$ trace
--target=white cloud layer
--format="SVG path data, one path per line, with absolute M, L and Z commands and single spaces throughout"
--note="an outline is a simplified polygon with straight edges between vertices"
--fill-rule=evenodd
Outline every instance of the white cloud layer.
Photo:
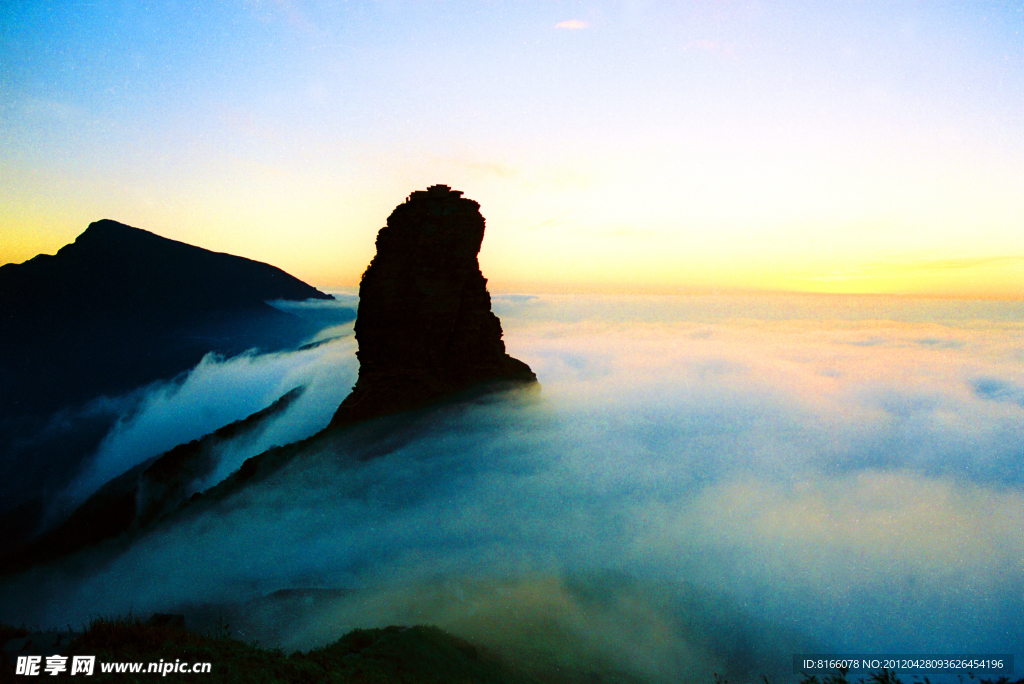
M 144 461 L 266 408 L 285 393 L 298 386 L 308 387 L 306 391 L 280 419 L 276 420 L 254 440 L 224 446 L 217 478 L 221 479 L 241 465 L 245 459 L 276 445 L 282 445 L 307 437 L 326 426 L 338 405 L 354 384 L 358 368 L 354 356 L 355 342 L 349 325 L 330 330 L 347 337 L 330 337 L 322 344 L 298 351 L 259 355 L 245 354 L 225 360 L 210 353 L 181 382 L 159 385 L 148 394 L 138 407 L 123 416 L 103 441 L 92 461 L 68 492 L 69 500 L 80 502 L 109 480 Z
M 650 594 L 620 593 L 602 618 L 565 587 L 566 578 L 620 572 L 660 587 L 677 602 L 693 586 L 706 598 L 686 604 L 697 626 L 727 614 L 737 623 L 720 634 L 771 636 L 782 650 L 790 629 L 838 651 L 923 653 L 1013 652 L 1024 640 L 1024 403 L 1021 325 L 990 301 L 968 312 L 958 303 L 778 298 L 566 298 L 494 297 L 510 353 L 532 365 L 544 387 L 539 399 L 519 398 L 445 411 L 395 431 L 377 457 L 360 461 L 356 438 L 295 460 L 288 468 L 200 515 L 181 518 L 102 567 L 84 574 L 56 568 L 15 579 L 0 590 L 4 619 L 59 626 L 101 613 L 145 613 L 257 600 L 281 589 L 317 587 L 357 589 L 359 599 L 336 598 L 299 611 L 286 621 L 251 606 L 246 628 L 292 648 L 322 643 L 353 627 L 402 621 L 433 621 L 468 635 L 496 639 L 474 615 L 507 621 L 511 633 L 542 614 L 597 645 L 624 624 L 620 648 L 634 637 L 651 649 L 621 661 L 638 672 L 669 652 L 682 664 L 671 672 L 706 672 L 726 653 L 746 653 L 766 668 L 774 655 L 750 646 L 723 652 L 725 636 L 704 644 L 651 637 L 666 608 Z M 324 347 L 324 356 L 304 362 L 251 358 L 224 365 L 217 387 L 178 390 L 176 410 L 155 400 L 148 410 L 168 417 L 202 415 L 202 406 L 250 387 L 256 408 L 298 382 L 330 382 L 323 376 L 354 378 L 353 347 Z M 264 435 L 264 445 L 287 438 L 328 409 L 299 404 Z M 163 433 L 143 412 L 117 439 Z M 753 627 L 755 616 L 774 627 Z

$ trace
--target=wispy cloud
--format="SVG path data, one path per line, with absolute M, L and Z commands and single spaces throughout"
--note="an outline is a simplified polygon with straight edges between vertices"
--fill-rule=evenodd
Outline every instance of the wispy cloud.
M 555 28 L 564 29 L 576 30 L 588 28 L 590 24 L 584 21 L 576 19 L 562 21 L 555 25 Z
M 298 351 L 262 355 L 246 354 L 225 360 L 210 354 L 182 382 L 156 386 L 137 407 L 118 422 L 100 445 L 92 461 L 69 490 L 68 499 L 80 502 L 109 480 L 145 460 L 251 414 L 267 406 L 292 387 L 310 385 L 312 391 L 303 396 L 292 409 L 293 413 L 278 421 L 256 441 L 227 461 L 236 468 L 247 458 L 270 447 L 301 439 L 324 427 L 355 378 L 354 339 L 347 337 Z

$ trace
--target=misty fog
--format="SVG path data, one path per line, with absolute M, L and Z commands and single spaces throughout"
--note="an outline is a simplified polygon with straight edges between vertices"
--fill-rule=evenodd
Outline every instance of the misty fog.
M 0 585 L 0 618 L 45 627 L 81 623 L 98 614 L 184 612 L 195 624 L 230 613 L 237 636 L 302 649 L 328 642 L 354 627 L 429 621 L 497 646 L 546 641 L 657 678 L 749 667 L 779 672 L 799 646 L 857 653 L 1010 653 L 1024 640 L 1024 354 L 1019 303 L 828 297 L 598 297 L 494 296 L 509 352 L 532 366 L 543 388 L 539 394 L 509 394 L 416 415 L 375 458 L 362 459 L 346 438 L 296 458 L 281 471 L 198 514 L 179 516 L 115 557 L 95 563 L 82 559 L 32 571 Z M 308 436 L 323 427 L 352 384 L 358 367 L 351 327 L 320 335 L 324 343 L 291 353 L 205 360 L 179 385 L 155 388 L 110 431 L 68 496 L 82 496 L 136 463 L 256 411 L 299 384 L 309 389 L 297 403 L 246 444 L 225 445 L 218 479 L 261 450 Z

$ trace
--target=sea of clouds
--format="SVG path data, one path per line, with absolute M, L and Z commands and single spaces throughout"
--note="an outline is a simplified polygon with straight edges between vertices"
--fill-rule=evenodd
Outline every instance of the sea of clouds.
M 219 610 L 234 616 L 238 635 L 297 649 L 323 644 L 358 626 L 430 622 L 491 643 L 565 643 L 656 679 L 728 669 L 730 659 L 764 671 L 781 671 L 799 647 L 851 653 L 1013 653 L 1024 640 L 1024 307 L 1013 302 L 781 296 L 666 297 L 496 296 L 508 351 L 532 366 L 543 387 L 541 394 L 513 394 L 420 416 L 372 459 L 361 459 L 355 443 L 313 447 L 284 469 L 198 515 L 184 516 L 101 563 L 67 563 L 8 580 L 0 589 L 0 619 L 42 626 L 77 625 L 98 614 L 182 612 L 199 621 Z M 251 454 L 307 436 L 324 426 L 356 377 L 355 340 L 335 329 L 323 344 L 292 353 L 205 360 L 182 385 L 152 391 L 141 407 L 112 430 L 77 484 L 83 491 L 153 455 L 262 408 L 299 383 L 310 387 L 304 396 L 243 448 L 224 447 L 222 476 Z M 308 588 L 337 590 L 313 597 Z

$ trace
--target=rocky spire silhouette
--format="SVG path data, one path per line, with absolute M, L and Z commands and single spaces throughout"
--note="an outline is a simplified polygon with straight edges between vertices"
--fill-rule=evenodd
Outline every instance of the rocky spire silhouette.
M 356 385 L 335 414 L 332 424 L 344 424 L 423 406 L 476 385 L 536 384 L 537 378 L 528 365 L 506 354 L 500 321 L 491 311 L 489 293 L 477 259 L 486 226 L 478 204 L 443 184 L 413 193 L 392 212 L 376 239 L 377 252 L 362 278 L 355 333 L 359 346 L 360 371 Z

